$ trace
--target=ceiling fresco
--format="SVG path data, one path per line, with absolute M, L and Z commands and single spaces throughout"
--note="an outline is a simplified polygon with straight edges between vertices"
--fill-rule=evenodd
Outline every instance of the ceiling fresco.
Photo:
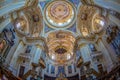
M 49 48 L 49 52 L 48 55 L 50 58 L 52 60 L 60 64 L 64 64 L 67 60 L 68 61 L 73 58 L 74 53 L 73 52 L 75 39 L 73 35 L 71 34 L 73 33 L 62 31 L 54 31 L 56 32 L 52 32 L 48 35 L 47 42 Z

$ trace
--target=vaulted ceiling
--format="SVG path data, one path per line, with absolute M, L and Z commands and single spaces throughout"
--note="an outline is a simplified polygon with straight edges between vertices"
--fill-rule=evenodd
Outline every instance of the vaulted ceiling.
M 40 2 L 40 6 L 37 6 L 38 1 L 35 1 L 31 3 L 29 2 L 27 2 L 26 6 L 23 7 L 23 9 L 15 11 L 17 12 L 17 16 L 14 20 L 15 29 L 19 37 L 24 37 L 24 39 L 27 37 L 26 41 L 33 38 L 34 40 L 40 38 L 42 38 L 48 48 L 44 47 L 44 49 L 47 49 L 47 55 L 51 61 L 52 62 L 54 62 L 54 64 L 67 64 L 64 62 L 69 62 L 71 63 L 73 59 L 74 61 L 74 56 L 76 56 L 74 52 L 75 47 L 77 40 L 78 35 L 80 39 L 84 38 L 89 38 L 93 37 L 92 33 L 93 35 L 94 33 L 94 39 L 98 33 L 100 33 L 103 29 L 105 24 L 105 20 L 103 16 L 101 14 L 101 9 L 98 7 L 87 5 L 80 5 L 79 6 L 80 2 L 79 0 L 74 1 L 74 0 L 67 1 L 69 0 L 59 0 L 55 1 L 46 1 Z

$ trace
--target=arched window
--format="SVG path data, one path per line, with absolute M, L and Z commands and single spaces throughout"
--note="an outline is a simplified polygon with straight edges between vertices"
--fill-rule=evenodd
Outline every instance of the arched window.
M 58 66 L 58 74 L 63 73 L 61 74 L 65 74 L 65 71 L 64 66 Z
M 25 53 L 30 53 L 32 48 L 31 44 L 30 46 L 29 44 L 26 49 Z
M 70 64 L 68 67 L 68 73 L 72 73 L 72 66 Z
M 51 69 L 51 74 L 54 74 L 55 72 L 55 68 L 52 64 Z

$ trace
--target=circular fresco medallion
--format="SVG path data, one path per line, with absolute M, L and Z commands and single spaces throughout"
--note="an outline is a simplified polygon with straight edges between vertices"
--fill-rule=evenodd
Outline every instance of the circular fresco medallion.
M 54 1 L 47 4 L 44 11 L 45 12 L 45 16 L 44 17 L 45 21 L 50 27 L 57 28 L 67 28 L 75 22 L 75 13 L 76 15 L 75 11 L 75 7 L 72 5 L 73 4 L 67 1 L 61 1 L 57 0 L 59 1 Z

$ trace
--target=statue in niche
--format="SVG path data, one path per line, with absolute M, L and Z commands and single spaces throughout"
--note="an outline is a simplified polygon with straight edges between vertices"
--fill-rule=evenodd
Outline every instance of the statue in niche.
M 39 37 L 41 31 L 41 27 L 40 26 L 42 25 L 39 24 L 40 20 L 39 15 L 37 13 L 33 13 L 31 17 L 32 19 L 33 25 L 34 27 L 32 29 L 32 36 L 35 37 Z M 33 11 L 35 11 L 34 9 Z
M 82 66 L 83 62 L 83 58 L 80 56 L 77 61 L 77 65 L 76 65 L 78 68 Z
M 33 38 L 34 37 L 38 37 L 40 32 L 40 30 L 39 25 L 36 24 L 32 31 Z
M 5 48 L 6 44 L 6 41 L 5 40 L 1 40 L 0 43 L 0 53 L 2 53 Z
M 82 34 L 84 37 L 88 36 L 89 31 L 88 31 L 87 27 L 85 27 L 83 26 L 81 30 Z
M 15 45 L 14 44 L 15 35 L 14 34 L 12 29 L 4 29 L 3 31 L 5 38 L 10 45 L 11 46 Z

